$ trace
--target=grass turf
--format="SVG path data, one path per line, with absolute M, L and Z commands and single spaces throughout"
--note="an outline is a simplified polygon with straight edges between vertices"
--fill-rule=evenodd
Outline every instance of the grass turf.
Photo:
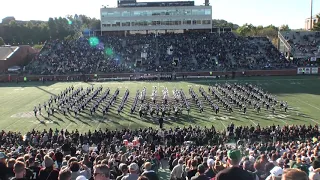
M 191 105 L 191 112 L 188 117 L 186 110 L 177 118 L 165 119 L 165 128 L 172 127 L 194 125 L 205 126 L 209 127 L 213 125 L 219 130 L 225 129 L 226 126 L 232 122 L 237 125 L 257 125 L 266 126 L 274 124 L 284 125 L 287 124 L 316 124 L 320 123 L 320 77 L 312 76 L 297 76 L 295 77 L 262 77 L 240 78 L 233 80 L 207 80 L 201 79 L 190 81 L 179 81 L 165 82 L 161 81 L 145 82 L 120 82 L 116 81 L 99 83 L 69 82 L 60 82 L 52 83 L 47 81 L 45 85 L 40 82 L 14 83 L 4 83 L 0 84 L 0 127 L 4 130 L 19 131 L 24 133 L 33 129 L 40 130 L 51 128 L 65 129 L 72 130 L 77 129 L 82 132 L 102 128 L 115 129 L 128 128 L 153 127 L 158 127 L 157 119 L 148 117 L 140 119 L 137 111 L 133 116 L 129 113 L 137 89 L 141 91 L 143 87 L 147 87 L 147 97 L 149 100 L 154 86 L 158 87 L 158 94 L 162 99 L 162 89 L 167 86 L 171 98 L 173 88 L 183 89 L 188 99 L 190 97 L 188 89 L 192 86 L 205 105 L 204 113 L 200 113 L 194 102 L 190 99 Z M 246 116 L 237 110 L 230 114 L 220 106 L 220 113 L 216 115 L 202 97 L 198 90 L 201 85 L 208 92 L 208 85 L 218 83 L 223 83 L 227 81 L 232 82 L 244 83 L 247 82 L 261 87 L 266 91 L 277 96 L 279 100 L 288 101 L 289 109 L 287 113 L 277 110 L 275 115 L 262 108 L 262 112 L 258 114 L 249 107 Z M 97 87 L 101 85 L 104 87 L 103 91 L 109 86 L 111 96 L 116 88 L 120 88 L 120 93 L 116 102 L 109 111 L 107 116 L 103 117 L 101 111 L 92 116 L 87 112 L 82 114 L 76 118 L 73 115 L 65 116 L 56 113 L 48 119 L 46 112 L 42 110 L 43 116 L 34 117 L 33 108 L 40 103 L 42 104 L 49 99 L 51 95 L 57 94 L 73 84 L 75 88 L 82 86 L 87 87 L 92 84 Z M 117 115 L 117 109 L 127 87 L 130 91 L 129 99 L 121 116 Z

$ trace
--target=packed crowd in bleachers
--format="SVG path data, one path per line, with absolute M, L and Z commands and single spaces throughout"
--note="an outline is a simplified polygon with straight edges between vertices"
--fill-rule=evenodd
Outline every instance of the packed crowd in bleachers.
M 303 31 L 301 32 L 297 31 L 294 31 L 290 32 L 284 32 L 284 35 L 285 37 L 293 48 L 296 53 L 302 53 L 310 55 L 318 54 L 318 46 L 320 42 L 320 32 L 313 32 Z
M 77 40 L 67 41 L 52 40 L 47 42 L 40 55 L 31 63 L 26 68 L 26 73 L 37 74 L 55 74 L 86 73 L 125 72 L 148 72 L 197 71 L 209 70 L 213 71 L 217 70 L 221 71 L 225 70 L 242 69 L 275 69 L 284 68 L 291 66 L 267 38 L 253 37 L 240 37 L 230 32 L 221 34 L 215 33 L 201 33 L 145 35 L 129 35 L 125 37 L 111 36 L 98 37 L 100 43 L 92 47 L 87 38 L 81 38 Z
M 320 55 L 319 47 L 320 43 L 320 32 L 300 31 L 285 31 L 280 33 L 282 34 L 282 35 L 289 44 L 291 46 L 293 55 L 299 58 L 303 58 L 304 57 L 308 58 L 318 56 Z
M 288 126 L 280 127 L 275 125 L 263 128 L 258 125 L 254 127 L 237 127 L 232 123 L 223 131 L 218 131 L 213 127 L 189 127 L 164 129 L 142 128 L 134 130 L 129 129 L 117 130 L 100 129 L 92 132 L 81 133 L 77 130 L 73 131 L 52 129 L 40 131 L 33 130 L 24 135 L 15 132 L 5 131 L 0 131 L 0 142 L 1 146 L 0 159 L 0 180 L 11 179 L 68 180 L 103 179 L 138 180 L 156 180 L 160 179 L 159 171 L 170 169 L 171 173 L 168 179 L 177 180 L 215 179 L 220 180 L 230 179 L 251 180 L 272 180 L 276 179 L 293 180 L 308 180 L 308 176 L 313 180 L 319 179 L 320 158 L 319 153 L 320 144 L 318 140 L 319 126 Z

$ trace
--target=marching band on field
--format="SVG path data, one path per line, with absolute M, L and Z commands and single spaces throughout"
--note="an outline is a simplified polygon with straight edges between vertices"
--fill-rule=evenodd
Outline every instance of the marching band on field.
M 246 114 L 249 107 L 258 113 L 260 113 L 262 108 L 275 114 L 276 112 L 276 107 L 279 106 L 279 109 L 287 113 L 288 107 L 287 102 L 277 100 L 277 97 L 265 92 L 260 88 L 251 84 L 247 84 L 243 85 L 235 83 L 234 84 L 227 83 L 223 84 L 217 84 L 208 87 L 208 93 L 201 85 L 198 90 L 202 97 L 198 96 L 193 87 L 189 88 L 190 99 L 187 98 L 183 90 L 174 88 L 172 91 L 172 98 L 167 87 L 163 87 L 161 98 L 158 98 L 158 91 L 157 87 L 153 87 L 150 98 L 148 98 L 146 86 L 141 91 L 137 90 L 136 94 L 131 106 L 130 113 L 134 114 L 138 108 L 139 117 L 147 116 L 149 113 L 152 118 L 154 115 L 163 117 L 173 115 L 177 116 L 185 110 L 189 114 L 191 109 L 189 100 L 193 101 L 200 113 L 204 112 L 205 101 L 210 105 L 210 109 L 217 114 L 219 113 L 219 106 L 223 107 L 227 112 L 232 113 L 234 108 Z M 110 90 L 108 87 L 104 92 L 102 86 L 95 88 L 92 86 L 85 89 L 82 87 L 75 89 L 72 85 L 56 96 L 51 96 L 49 100 L 42 105 L 40 104 L 34 107 L 34 113 L 37 117 L 37 113 L 41 114 L 42 106 L 47 113 L 48 117 L 52 115 L 53 117 L 55 112 L 59 112 L 64 115 L 73 113 L 76 118 L 79 114 L 88 110 L 92 116 L 97 110 L 101 110 L 104 116 L 108 114 L 110 108 L 115 105 L 115 103 L 120 92 L 121 91 L 117 88 L 112 96 L 110 94 Z M 121 114 L 129 99 L 129 89 L 126 89 L 119 106 L 116 113 Z

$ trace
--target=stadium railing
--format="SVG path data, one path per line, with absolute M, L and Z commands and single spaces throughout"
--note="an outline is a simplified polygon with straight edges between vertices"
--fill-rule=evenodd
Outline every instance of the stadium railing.
M 146 75 L 142 73 L 111 73 L 109 74 L 90 74 L 80 75 L 82 74 L 74 75 L 20 75 L 12 74 L 0 75 L 0 82 L 16 81 L 17 79 L 21 82 L 25 78 L 29 81 L 41 81 L 42 77 L 47 81 L 89 81 L 94 80 L 98 78 L 102 79 L 103 78 L 114 78 L 114 80 L 121 79 L 119 78 L 124 78 L 128 79 L 130 77 L 142 77 Z M 175 76 L 179 79 L 182 77 L 186 77 L 186 78 L 190 77 L 201 78 L 211 77 L 213 78 L 218 76 L 222 77 L 226 76 L 232 78 L 233 74 L 237 77 L 248 76 L 293 76 L 297 75 L 297 68 L 293 69 L 281 70 L 259 70 L 239 71 L 231 72 L 233 71 L 221 72 L 217 71 L 213 72 L 174 72 Z M 149 73 L 148 76 L 154 76 L 159 75 L 159 73 Z M 172 74 L 166 73 L 161 74 L 164 75 L 170 75 Z

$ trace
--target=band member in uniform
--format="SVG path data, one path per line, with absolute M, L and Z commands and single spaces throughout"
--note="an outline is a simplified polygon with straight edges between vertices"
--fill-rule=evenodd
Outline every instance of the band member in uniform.
M 37 116 L 37 111 L 38 111 L 35 105 L 33 112 L 34 110 L 34 114 L 36 118 Z
M 246 109 L 247 111 L 246 106 L 246 105 L 243 105 L 243 113 L 246 114 Z
M 218 114 L 219 112 L 219 106 L 217 105 L 215 105 L 215 113 Z
M 161 130 L 163 127 L 163 125 L 164 121 L 162 117 L 160 117 L 158 121 L 159 121 L 159 126 Z

